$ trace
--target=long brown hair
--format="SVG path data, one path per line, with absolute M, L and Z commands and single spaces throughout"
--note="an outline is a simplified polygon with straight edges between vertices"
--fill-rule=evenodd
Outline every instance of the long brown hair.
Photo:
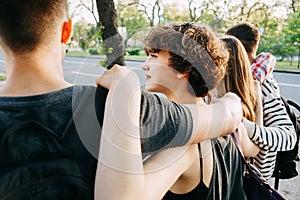
M 228 63 L 225 78 L 224 76 L 225 82 L 225 87 L 227 92 L 233 92 L 237 94 L 241 99 L 242 104 L 243 116 L 252 121 L 255 121 L 255 111 L 256 99 L 254 83 L 251 72 L 250 68 L 250 64 L 248 59 L 247 54 L 243 46 L 239 40 L 233 36 L 226 35 L 220 39 L 225 42 L 230 54 Z

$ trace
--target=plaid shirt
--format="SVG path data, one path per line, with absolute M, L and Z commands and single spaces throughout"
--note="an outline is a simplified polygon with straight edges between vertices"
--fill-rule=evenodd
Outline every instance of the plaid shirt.
M 251 65 L 251 69 L 252 73 L 254 79 L 260 82 L 261 85 L 266 78 L 266 76 L 270 74 L 271 75 L 276 63 L 276 58 L 270 53 L 262 52 L 256 57 L 255 62 Z

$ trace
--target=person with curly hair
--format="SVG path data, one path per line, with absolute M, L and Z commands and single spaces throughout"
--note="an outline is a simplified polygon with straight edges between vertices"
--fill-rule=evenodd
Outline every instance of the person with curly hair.
M 208 132 L 206 138 L 214 138 L 194 145 L 167 149 L 153 154 L 143 163 L 141 158 L 135 158 L 142 154 L 140 149 L 134 149 L 132 142 L 128 150 L 131 154 L 126 161 L 125 153 L 120 153 L 120 159 L 125 163 L 131 163 L 131 167 L 127 165 L 122 168 L 117 169 L 111 165 L 100 168 L 96 179 L 106 184 L 105 191 L 100 189 L 96 194 L 97 199 L 118 199 L 126 195 L 127 199 L 146 199 L 155 200 L 162 199 L 166 200 L 170 199 L 174 200 L 179 199 L 189 200 L 196 199 L 245 199 L 242 180 L 243 166 L 241 157 L 230 135 L 216 138 Z M 146 74 L 146 91 L 163 93 L 169 100 L 179 104 L 196 104 L 204 107 L 209 106 L 204 102 L 204 97 L 208 96 L 211 90 L 218 86 L 225 74 L 229 53 L 225 45 L 208 26 L 190 22 L 186 23 L 177 23 L 153 28 L 145 38 L 145 50 L 148 57 L 142 66 Z M 119 192 L 114 192 L 114 196 L 109 196 L 116 187 Z M 109 151 L 114 151 L 117 147 L 112 147 Z M 124 149 L 124 142 L 120 148 Z
M 13 195 L 12 199 L 94 199 L 94 189 L 98 155 L 100 146 L 99 138 L 103 139 L 102 134 L 114 134 L 115 130 L 101 128 L 108 122 L 104 116 L 105 102 L 110 103 L 111 98 L 107 99 L 107 92 L 105 88 L 92 85 L 74 85 L 64 79 L 63 62 L 66 50 L 66 45 L 72 33 L 72 21 L 67 17 L 68 0 L 0 0 L 0 45 L 8 78 L 0 89 L 0 155 L 1 159 L 0 166 L 1 171 L 0 180 L 1 186 L 0 199 Z M 239 103 L 240 99 L 235 94 L 230 94 L 215 104 L 208 107 L 203 107 L 196 105 L 189 106 L 179 105 L 157 96 L 148 92 L 143 92 L 139 95 L 141 107 L 140 117 L 138 123 L 140 122 L 143 153 L 151 153 L 162 149 L 184 145 L 205 140 L 206 132 L 210 130 L 218 136 L 230 134 L 241 121 L 241 107 L 235 107 L 227 106 L 234 102 Z M 214 119 L 218 122 L 213 127 L 204 116 L 199 116 L 198 112 L 205 112 L 212 116 L 217 109 L 222 109 L 224 117 Z M 20 137 L 17 143 L 9 141 L 11 137 L 6 136 L 12 132 Z M 26 122 L 26 129 L 22 128 L 23 133 L 28 130 L 23 136 L 14 132 L 17 128 L 21 129 Z M 112 155 L 110 151 L 101 152 L 102 158 L 118 156 Z M 49 137 L 57 140 L 47 140 L 44 134 L 35 127 L 43 128 Z M 52 151 L 59 144 L 64 144 L 63 149 L 59 148 L 59 153 Z M 117 115 L 123 116 L 126 105 L 124 105 Z M 49 148 L 46 156 L 42 147 Z M 70 161 L 66 166 L 65 157 Z M 154 138 L 149 133 L 156 134 Z M 18 145 L 20 140 L 23 145 Z M 102 187 L 105 191 L 106 184 Z M 40 142 L 45 140 L 46 144 Z M 124 91 L 129 89 L 124 87 Z

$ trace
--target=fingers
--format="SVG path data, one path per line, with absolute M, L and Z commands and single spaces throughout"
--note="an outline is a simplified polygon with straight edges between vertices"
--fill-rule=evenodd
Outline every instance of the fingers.
M 132 71 L 131 70 L 125 66 L 121 66 L 121 65 L 116 64 L 110 69 L 109 69 L 106 71 L 100 76 L 96 79 L 96 84 L 97 86 L 101 86 L 106 88 L 109 89 L 111 88 L 113 84 L 115 84 L 121 80 L 123 78 L 125 78 L 128 73 Z

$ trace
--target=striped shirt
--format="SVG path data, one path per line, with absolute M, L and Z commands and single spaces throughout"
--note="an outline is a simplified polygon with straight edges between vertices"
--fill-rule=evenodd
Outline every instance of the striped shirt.
M 263 126 L 255 125 L 255 129 L 253 134 L 250 138 L 254 143 L 260 147 L 260 151 L 256 157 L 254 157 L 253 161 L 254 166 L 258 168 L 266 180 L 270 179 L 274 170 L 275 166 L 276 157 L 277 151 L 285 151 L 293 149 L 296 142 L 296 133 L 292 123 L 287 113 L 284 105 L 280 97 L 280 93 L 279 88 L 277 83 L 272 76 L 272 74 L 269 74 L 262 84 L 263 119 Z

